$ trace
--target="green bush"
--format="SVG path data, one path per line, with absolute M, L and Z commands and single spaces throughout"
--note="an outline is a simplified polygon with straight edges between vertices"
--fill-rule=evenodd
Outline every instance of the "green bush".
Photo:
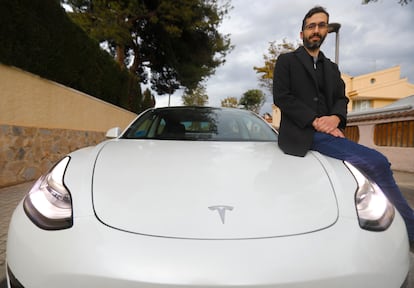
M 132 80 L 133 76 L 121 68 L 107 52 L 102 50 L 97 42 L 88 37 L 84 31 L 71 21 L 58 0 L 0 0 L 0 62 L 8 65 L 15 66 L 40 76 L 73 88 L 134 112 L 139 112 L 140 102 L 136 100 L 141 99 L 140 94 L 139 83 Z M 130 98 L 131 93 L 136 95 Z

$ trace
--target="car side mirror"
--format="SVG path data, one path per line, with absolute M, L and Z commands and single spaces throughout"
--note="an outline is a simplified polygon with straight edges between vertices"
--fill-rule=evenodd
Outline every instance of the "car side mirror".
M 110 129 L 109 129 L 106 134 L 106 138 L 116 138 L 120 136 L 122 131 L 120 127 L 114 127 Z

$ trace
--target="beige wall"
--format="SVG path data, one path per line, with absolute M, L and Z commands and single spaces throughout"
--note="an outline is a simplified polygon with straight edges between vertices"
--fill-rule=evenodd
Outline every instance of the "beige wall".
M 10 67 L 0 64 L 0 187 L 3 187 L 34 180 L 44 173 L 58 160 L 68 153 L 83 147 L 97 144 L 105 139 L 105 133 L 109 128 L 116 127 L 124 128 L 137 116 L 135 114 L 85 94 L 39 77 L 16 68 Z
M 358 143 L 377 150 L 383 154 L 387 157 L 392 166 L 391 168 L 394 170 L 409 172 L 414 172 L 414 147 L 393 147 L 379 146 L 375 145 L 373 133 L 374 134 L 375 125 L 381 121 L 371 121 L 373 122 L 368 122 L 352 123 L 352 126 L 359 126 L 359 133 L 360 137 Z M 393 121 L 413 120 L 408 118 L 409 119 L 397 119 Z M 385 123 L 392 122 L 390 121 L 384 120 L 381 122 Z
M 0 124 L 5 124 L 29 127 L 36 127 L 80 130 L 83 131 L 105 131 L 112 127 L 118 126 L 124 129 L 137 115 L 135 114 L 75 90 L 18 69 L 0 64 Z

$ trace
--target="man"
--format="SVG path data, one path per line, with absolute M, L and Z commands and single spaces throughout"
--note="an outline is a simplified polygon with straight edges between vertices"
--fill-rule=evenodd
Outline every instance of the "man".
M 345 129 L 348 99 L 345 95 L 345 86 L 336 63 L 331 62 L 319 49 L 328 33 L 329 13 L 323 8 L 318 6 L 311 9 L 304 17 L 300 36 L 303 41 L 303 45 L 293 52 L 280 55 L 275 65 L 273 86 L 274 102 L 281 110 L 282 115 L 279 133 L 279 146 L 285 153 L 296 156 L 305 156 L 308 150 L 314 150 L 331 157 L 347 161 L 366 173 L 373 180 L 378 184 L 402 216 L 406 225 L 410 242 L 410 247 L 414 247 L 414 213 L 404 198 L 394 180 L 388 159 L 379 152 L 346 139 L 341 129 Z

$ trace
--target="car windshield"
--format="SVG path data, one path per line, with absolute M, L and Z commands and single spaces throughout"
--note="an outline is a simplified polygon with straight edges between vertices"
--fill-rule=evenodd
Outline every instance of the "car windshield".
M 130 126 L 122 136 L 123 139 L 145 139 L 178 140 L 225 141 L 277 141 L 277 133 L 272 127 L 256 114 L 246 110 L 227 108 L 189 107 L 168 107 L 148 110 L 139 116 Z

